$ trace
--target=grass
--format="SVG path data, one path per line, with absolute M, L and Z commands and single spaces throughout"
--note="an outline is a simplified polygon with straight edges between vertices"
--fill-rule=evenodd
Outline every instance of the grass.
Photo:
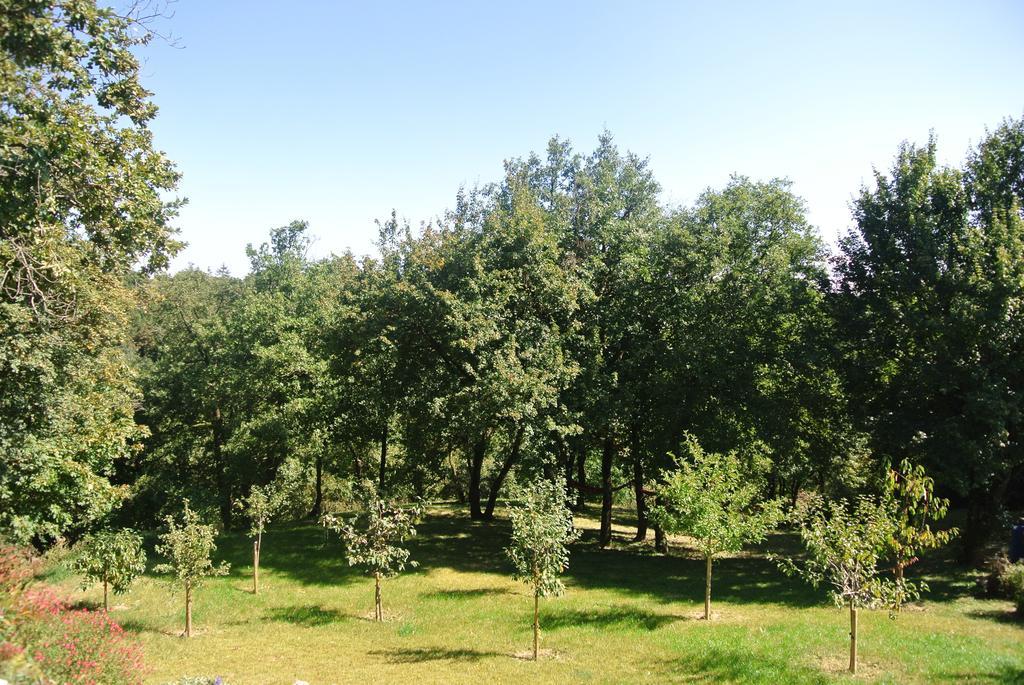
M 335 540 L 326 541 L 324 531 L 310 524 L 276 525 L 265 537 L 261 567 L 261 594 L 251 595 L 251 543 L 241 535 L 222 537 L 218 557 L 232 562 L 231 576 L 214 579 L 197 592 L 194 613 L 197 637 L 182 639 L 183 602 L 155 577 L 144 577 L 129 595 L 115 598 L 113 616 L 142 641 L 150 671 L 145 682 L 162 683 L 186 675 L 220 675 L 233 685 L 291 683 L 298 678 L 315 685 L 338 683 L 545 683 L 684 683 L 717 682 L 815 683 L 846 682 L 847 614 L 826 604 L 824 594 L 780 574 L 758 549 L 716 564 L 712 622 L 698 620 L 703 608 L 703 562 L 680 550 L 669 556 L 653 554 L 649 544 L 631 544 L 625 527 L 611 549 L 598 550 L 593 517 L 576 521 L 587 533 L 573 551 L 565 596 L 541 601 L 542 647 L 548 655 L 537 664 L 520 658 L 531 645 L 532 600 L 525 586 L 512 582 L 503 551 L 508 535 L 507 522 L 478 523 L 449 508 L 437 507 L 423 520 L 411 550 L 420 567 L 384 584 L 385 623 L 372 622 L 373 583 L 346 565 Z M 914 570 L 927 576 L 934 590 L 926 602 L 891 621 L 885 611 L 861 612 L 861 682 L 921 683 L 930 682 L 1024 683 L 1024 626 L 1007 620 L 1011 603 L 970 598 L 972 580 L 942 559 L 932 559 Z M 77 591 L 71 578 L 62 581 L 75 599 L 98 604 L 99 590 Z M 767 543 L 775 550 L 795 543 L 782 534 Z

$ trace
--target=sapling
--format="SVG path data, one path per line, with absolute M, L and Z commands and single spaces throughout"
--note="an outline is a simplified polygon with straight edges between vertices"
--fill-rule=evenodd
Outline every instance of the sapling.
M 722 454 L 705 452 L 691 435 L 684 443 L 689 459 L 676 459 L 676 468 L 665 475 L 659 488 L 656 503 L 652 508 L 651 519 L 666 532 L 685 534 L 695 539 L 699 550 L 704 557 L 706 570 L 704 608 L 704 619 L 709 620 L 711 616 L 712 568 L 714 558 L 724 553 L 740 551 L 745 544 L 761 541 L 783 518 L 781 500 L 770 500 L 758 503 L 759 488 L 744 463 L 735 453 Z
M 167 559 L 167 563 L 156 566 L 154 570 L 159 573 L 169 573 L 171 586 L 183 588 L 185 592 L 185 637 L 191 637 L 193 592 L 200 587 L 207 577 L 226 575 L 230 566 L 225 562 L 215 566 L 210 558 L 216 549 L 215 539 L 218 532 L 214 526 L 202 523 L 199 515 L 189 508 L 189 499 L 184 499 L 180 525 L 174 516 L 168 515 L 165 519 L 168 531 L 161 535 L 156 551 Z
M 832 597 L 837 606 L 849 606 L 850 640 L 849 671 L 855 674 L 857 669 L 858 607 L 872 608 L 882 604 L 891 605 L 898 590 L 895 581 L 881 576 L 881 567 L 896 526 L 886 506 L 866 497 L 860 497 L 852 509 L 846 500 L 840 499 L 826 505 L 813 501 L 796 514 L 801 538 L 807 548 L 807 558 L 800 566 L 791 559 L 778 559 L 780 567 L 786 573 L 799 575 L 816 587 L 822 584 L 830 584 Z
M 103 602 L 104 610 L 109 612 L 109 594 L 111 590 L 116 594 L 127 593 L 135 579 L 145 571 L 146 556 L 142 546 L 142 537 L 131 529 L 105 530 L 86 536 L 76 545 L 77 557 L 73 564 L 73 570 L 83 575 L 83 590 L 93 583 L 101 583 L 103 587 Z
M 918 555 L 924 550 L 939 547 L 949 542 L 959 531 L 955 528 L 944 530 L 932 530 L 928 522 L 936 522 L 942 519 L 948 510 L 949 501 L 934 495 L 934 482 L 921 465 L 915 466 L 905 459 L 897 469 L 888 469 L 884 500 L 895 526 L 889 544 L 896 586 L 891 609 L 896 612 L 900 611 L 903 603 L 914 599 L 929 588 L 924 581 L 914 583 L 904 580 L 905 569 L 918 561 Z
M 248 496 L 238 501 L 238 506 L 249 521 L 250 525 L 249 534 L 253 541 L 253 594 L 259 594 L 259 568 L 263 534 L 268 523 L 279 511 L 284 503 L 283 492 L 272 483 L 265 486 L 253 485 Z
M 532 587 L 534 602 L 533 629 L 533 660 L 537 660 L 539 651 L 539 601 L 541 597 L 561 595 L 565 590 L 560 575 L 568 568 L 569 552 L 568 545 L 579 538 L 579 532 L 573 526 L 572 513 L 567 500 L 564 480 L 538 479 L 513 494 L 514 503 L 509 510 L 512 527 L 511 543 L 506 552 L 515 569 L 514 577 Z
M 422 507 L 418 502 L 405 507 L 381 496 L 371 481 L 364 481 L 358 489 L 357 496 L 361 503 L 361 512 L 347 520 L 332 514 L 325 514 L 321 519 L 322 524 L 328 529 L 339 533 L 344 544 L 346 558 L 350 566 L 358 566 L 375 579 L 375 621 L 384 621 L 381 580 L 397 575 L 407 567 L 417 567 L 417 562 L 410 560 L 410 552 L 403 544 L 416 533 L 414 525 L 422 512 Z

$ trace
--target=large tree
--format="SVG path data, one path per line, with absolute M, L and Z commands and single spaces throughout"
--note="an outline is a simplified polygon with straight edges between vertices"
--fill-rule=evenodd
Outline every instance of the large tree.
M 316 399 L 325 364 L 308 331 L 312 303 L 306 304 L 305 224 L 298 222 L 271 231 L 271 242 L 249 250 L 253 270 L 245 280 L 190 269 L 152 281 L 150 309 L 137 333 L 146 402 L 142 419 L 152 432 L 142 470 L 152 477 L 140 485 L 140 494 L 148 493 L 165 502 L 174 498 L 176 488 L 186 487 L 195 501 L 217 506 L 224 526 L 232 524 L 233 502 L 246 496 L 252 486 L 270 483 L 287 457 L 321 450 L 321 413 Z
M 875 452 L 884 457 L 925 465 L 939 484 L 968 507 L 963 535 L 965 560 L 978 561 L 1010 482 L 1024 463 L 1020 437 L 1024 375 L 1024 326 L 1018 312 L 1024 297 L 1024 223 L 1021 216 L 1021 161 L 1024 151 L 1020 122 L 1010 122 L 986 136 L 967 164 L 967 173 L 938 164 L 934 139 L 923 147 L 903 144 L 889 173 L 877 172 L 873 186 L 864 188 L 854 202 L 855 229 L 844 238 L 837 268 L 836 308 L 845 338 L 852 392 L 857 396 L 861 422 L 870 434 Z
M 132 418 L 137 395 L 126 355 L 127 312 L 135 303 L 126 282 L 137 269 L 148 272 L 162 268 L 178 246 L 170 223 L 179 204 L 166 199 L 179 182 L 174 166 L 154 147 L 149 126 L 157 111 L 140 81 L 139 63 L 132 49 L 153 37 L 139 12 L 121 15 L 90 0 L 5 0 L 0 7 L 0 394 L 0 450 L 5 456 L 0 476 L 0 532 L 40 543 L 105 516 L 119 498 L 107 479 L 114 463 L 126 454 L 141 433 Z
M 577 371 L 574 361 L 565 354 L 565 338 L 571 334 L 578 289 L 573 275 L 562 267 L 557 240 L 534 194 L 512 179 L 507 193 L 498 193 L 461 207 L 441 233 L 424 235 L 410 256 L 401 287 L 402 330 L 409 356 L 426 365 L 412 389 L 407 427 L 411 439 L 461 453 L 467 476 L 467 497 L 472 518 L 492 518 L 500 487 L 512 469 L 527 454 L 541 457 L 553 437 L 569 429 L 559 406 L 559 395 Z M 489 485 L 485 484 L 488 463 L 494 465 Z

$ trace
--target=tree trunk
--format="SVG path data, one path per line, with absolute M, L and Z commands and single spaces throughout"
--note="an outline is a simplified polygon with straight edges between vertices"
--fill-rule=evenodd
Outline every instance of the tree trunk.
M 897 584 L 896 593 L 897 591 L 897 600 L 895 610 L 898 614 L 901 612 L 903 603 L 906 598 L 903 582 L 904 578 L 904 570 L 905 566 L 902 559 L 898 559 L 893 570 L 894 572 L 894 577 Z
M 850 599 L 850 647 L 849 670 L 850 674 L 856 674 L 857 670 L 857 631 L 858 625 L 857 610 L 854 598 Z
M 223 419 L 220 406 L 216 404 L 212 423 L 212 444 L 217 480 L 220 514 L 225 531 L 231 528 L 232 517 L 232 501 L 227 468 L 223 454 L 223 445 L 225 441 Z
M 585 449 L 581 449 L 576 456 L 576 471 L 577 493 L 574 507 L 576 511 L 582 511 L 585 506 L 585 493 L 584 489 L 586 482 L 586 461 L 587 453 Z
M 566 488 L 565 496 L 567 502 L 572 502 L 573 498 L 573 488 L 571 484 L 573 478 L 574 454 L 565 444 L 560 437 L 557 441 L 558 451 L 564 465 L 564 476 Z
M 706 569 L 705 592 L 704 620 L 710 620 L 711 616 L 711 601 L 712 579 L 712 564 L 713 560 L 712 555 L 708 553 L 706 556 Z
M 634 491 L 637 515 L 637 532 L 633 540 L 637 542 L 646 540 L 648 529 L 647 507 L 646 496 L 643 489 L 644 479 L 643 464 L 638 431 L 634 430 L 632 442 Z
M 381 431 L 380 443 L 381 442 L 380 452 L 379 475 L 379 489 L 382 494 L 385 491 L 386 483 L 386 473 L 389 433 L 389 426 L 386 420 Z
M 103 584 L 103 597 L 104 611 L 109 613 L 108 585 L 108 580 L 104 577 Z
M 187 638 L 191 637 L 192 631 L 192 589 L 190 586 L 186 586 L 185 591 L 186 595 L 185 608 L 185 637 Z
M 456 462 L 452 458 L 452 450 L 448 450 L 447 460 L 451 470 L 452 482 L 454 488 L 457 501 L 460 505 L 464 505 L 467 500 L 466 494 L 462 486 L 461 479 L 456 466 Z
M 968 494 L 967 511 L 965 525 L 961 535 L 962 545 L 962 554 L 961 561 L 974 567 L 980 566 L 984 561 L 985 546 L 993 529 L 995 503 L 999 501 L 999 494 L 991 492 L 980 492 L 976 490 Z
M 480 520 L 484 518 L 481 506 L 481 473 L 488 442 L 486 435 L 476 443 L 470 456 L 469 469 L 470 473 L 468 497 L 470 505 L 470 514 L 472 520 Z
M 493 514 L 500 489 L 512 466 L 518 459 L 525 429 L 525 425 L 520 425 L 515 434 L 509 452 L 498 473 L 492 482 L 484 514 L 484 518 L 488 520 L 493 520 Z
M 666 536 L 663 529 L 655 525 L 654 531 L 655 535 L 655 550 L 660 553 L 668 554 L 668 545 Z
M 381 590 L 381 578 L 380 573 L 375 573 L 375 621 L 383 621 L 383 614 Z
M 259 569 L 261 540 L 261 533 L 259 533 L 253 543 L 253 556 L 254 560 L 253 575 L 253 589 L 254 595 L 258 594 L 259 590 Z
M 535 591 L 534 598 L 534 611 L 533 634 L 533 660 L 537 662 L 539 654 L 539 596 Z
M 315 462 L 315 487 L 314 502 L 309 514 L 309 519 L 318 520 L 322 514 L 323 504 L 323 455 L 318 453 Z
M 602 498 L 601 522 L 600 526 L 599 545 L 603 548 L 608 546 L 612 540 L 612 511 L 613 497 L 612 470 L 615 447 L 613 439 L 610 433 L 605 438 L 602 451 L 601 476 Z
M 364 477 L 363 470 L 363 462 L 358 449 L 353 449 L 350 445 L 349 449 L 353 458 L 354 473 L 357 481 L 362 481 Z

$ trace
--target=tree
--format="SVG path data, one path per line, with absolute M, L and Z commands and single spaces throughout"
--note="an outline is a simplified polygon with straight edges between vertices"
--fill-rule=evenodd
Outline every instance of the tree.
M 720 454 L 705 452 L 693 436 L 688 436 L 684 445 L 688 457 L 676 459 L 676 468 L 665 476 L 658 490 L 657 502 L 651 516 L 667 533 L 681 533 L 694 537 L 706 563 L 704 618 L 709 621 L 711 613 L 712 564 L 714 557 L 722 553 L 739 551 L 745 544 L 763 540 L 766 534 L 782 520 L 781 500 L 773 500 L 757 503 L 759 490 L 756 478 L 757 465 L 741 459 L 735 452 Z
M 870 437 L 872 451 L 896 461 L 908 459 L 927 468 L 968 509 L 963 534 L 964 561 L 980 563 L 987 538 L 994 529 L 1014 477 L 1024 464 L 1022 394 L 1024 329 L 1017 311 L 1024 294 L 1024 221 L 1022 210 L 1024 123 L 1011 121 L 985 137 L 963 170 L 939 166 L 935 139 L 924 146 L 902 145 L 889 172 L 876 172 L 873 186 L 863 188 L 853 203 L 856 228 L 841 241 L 842 254 L 837 258 L 833 301 L 846 362 L 846 379 L 859 425 Z
M 77 557 L 74 562 L 73 569 L 84 576 L 83 589 L 92 583 L 102 583 L 104 611 L 109 611 L 109 589 L 116 594 L 127 593 L 135 579 L 145 571 L 146 556 L 142 546 L 142 536 L 130 529 L 115 530 L 105 530 L 85 537 L 76 546 Z
M 859 439 L 851 428 L 834 341 L 834 329 L 826 299 L 829 287 L 825 244 L 807 219 L 805 205 L 785 179 L 758 181 L 734 175 L 724 188 L 704 191 L 693 206 L 674 212 L 655 235 L 651 253 L 651 283 L 638 317 L 649 316 L 658 324 L 646 336 L 654 340 L 641 396 L 649 399 L 651 451 L 661 455 L 679 445 L 683 426 L 709 451 L 727 451 L 735 445 L 759 443 L 768 462 L 766 495 L 794 500 L 802 488 L 815 487 L 824 493 L 860 475 L 851 445 Z
M 568 504 L 565 483 L 561 479 L 551 480 L 541 478 L 520 489 L 515 497 L 515 503 L 509 510 L 512 527 L 511 545 L 505 550 L 515 569 L 514 577 L 530 586 L 534 597 L 533 642 L 533 660 L 538 659 L 540 625 L 539 620 L 539 597 L 562 595 L 565 587 L 559 576 L 568 568 L 569 552 L 568 545 L 578 539 L 580 534 L 573 526 L 572 513 Z
M 216 503 L 224 528 L 231 527 L 235 500 L 248 494 L 251 485 L 272 482 L 288 454 L 304 457 L 322 448 L 323 423 L 316 391 L 326 367 L 313 343 L 311 309 L 321 302 L 315 289 L 306 287 L 304 223 L 297 222 L 271 230 L 269 243 L 249 250 L 253 271 L 244 281 L 223 273 L 212 274 L 192 269 L 150 281 L 150 309 L 136 334 L 145 393 L 145 412 L 141 417 L 152 432 L 142 466 L 153 477 L 147 480 L 156 509 L 168 499 L 186 495 L 203 505 Z
M 799 566 L 791 559 L 778 559 L 780 567 L 785 573 L 802 576 L 816 588 L 823 583 L 831 586 L 831 595 L 837 606 L 848 605 L 850 618 L 850 644 L 849 671 L 856 674 L 857 666 L 858 608 L 887 604 L 892 605 L 898 588 L 893 581 L 882 577 L 880 565 L 883 561 L 896 527 L 886 507 L 866 497 L 860 497 L 852 509 L 846 499 L 838 499 L 824 505 L 819 501 L 797 512 L 800 536 L 807 549 L 807 559 Z
M 186 496 L 201 505 L 214 504 L 219 508 L 222 526 L 230 524 L 233 471 L 227 445 L 241 416 L 247 414 L 240 405 L 252 384 L 240 374 L 237 350 L 238 327 L 233 320 L 245 302 L 245 284 L 225 272 L 214 274 L 194 269 L 186 269 L 169 276 L 158 276 L 147 283 L 147 310 L 135 334 L 144 399 L 141 420 L 151 433 L 137 471 L 146 475 L 133 505 L 146 506 L 154 513 Z M 251 345 L 246 345 L 246 358 L 252 358 Z M 144 512 L 138 511 L 135 516 L 142 519 Z M 141 501 L 148 496 L 153 502 Z
M 132 418 L 137 400 L 127 347 L 128 315 L 138 306 L 129 283 L 139 269 L 146 274 L 164 267 L 180 246 L 171 223 L 181 202 L 167 198 L 177 187 L 178 174 L 165 156 L 154 148 L 150 124 L 157 112 L 140 80 L 139 63 L 131 49 L 152 39 L 142 2 L 125 15 L 97 4 L 96 0 L 10 0 L 0 12 L 0 250 L 0 450 L 5 456 L 0 474 L 0 532 L 16 540 L 46 544 L 68 531 L 82 530 L 107 516 L 123 495 L 107 478 L 117 462 L 127 457 L 142 433 Z
M 249 495 L 239 502 L 239 507 L 250 523 L 249 535 L 253 540 L 253 594 L 259 594 L 259 568 L 262 545 L 262 537 L 267 524 L 280 510 L 284 503 L 283 497 L 284 493 L 274 482 L 265 486 L 254 485 L 251 489 Z
M 911 586 L 904 578 L 905 569 L 918 561 L 918 554 L 925 550 L 942 546 L 949 542 L 959 531 L 955 528 L 944 530 L 933 530 L 928 522 L 937 522 L 945 516 L 949 505 L 948 500 L 934 496 L 934 480 L 926 474 L 923 467 L 904 460 L 897 468 L 888 468 L 885 487 L 884 500 L 890 511 L 890 516 L 895 524 L 889 545 L 894 564 L 894 575 L 897 586 L 893 609 L 898 612 L 906 598 L 928 590 L 927 584 L 923 581 Z
M 154 572 L 171 574 L 169 581 L 172 587 L 181 587 L 185 593 L 185 637 L 191 637 L 193 593 L 209 577 L 227 575 L 230 565 L 225 562 L 215 566 L 210 558 L 216 549 L 215 539 L 218 532 L 214 526 L 202 523 L 198 514 L 189 508 L 189 501 L 184 499 L 180 524 L 174 516 L 166 516 L 165 521 L 168 530 L 160 536 L 160 542 L 156 548 L 157 553 L 165 557 L 169 562 L 154 567 Z
M 367 574 L 373 576 L 375 583 L 375 603 L 374 620 L 384 621 L 381 586 L 382 579 L 395 576 L 408 566 L 416 567 L 418 562 L 410 560 L 410 552 L 403 544 L 416 534 L 414 524 L 423 511 L 418 503 L 411 506 L 401 506 L 393 501 L 383 498 L 372 482 L 365 481 L 359 485 L 358 495 L 362 504 L 360 513 L 346 521 L 328 513 L 322 517 L 322 525 L 340 534 L 345 548 L 345 554 L 349 565 L 361 567 Z

